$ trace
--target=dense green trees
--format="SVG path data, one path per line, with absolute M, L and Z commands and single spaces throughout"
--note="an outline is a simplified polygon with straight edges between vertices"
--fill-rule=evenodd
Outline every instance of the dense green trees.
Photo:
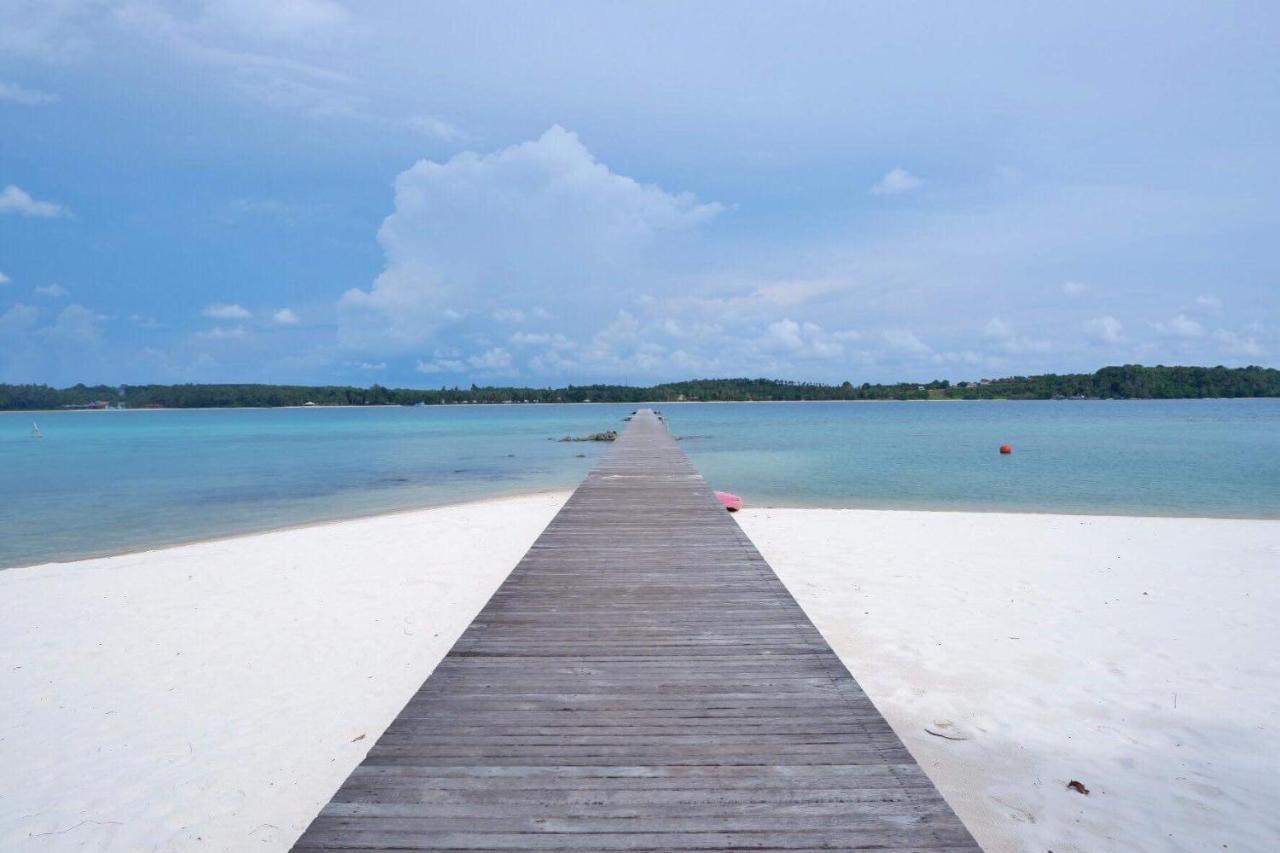
M 52 409 L 90 405 L 100 401 L 135 408 L 262 407 L 316 405 L 394 405 L 468 403 L 619 402 L 841 400 L 1123 398 L 1127 400 L 1216 397 L 1280 397 L 1280 370 L 1270 368 L 1178 367 L 1128 365 L 1104 368 L 1093 374 L 1021 376 L 952 384 L 945 380 L 922 383 L 835 385 L 746 378 L 693 380 L 646 387 L 591 385 L 557 388 L 484 387 L 425 389 L 388 389 L 376 384 L 366 389 L 343 386 L 286 386 L 255 384 L 84 386 L 56 389 L 42 385 L 0 385 L 0 410 Z

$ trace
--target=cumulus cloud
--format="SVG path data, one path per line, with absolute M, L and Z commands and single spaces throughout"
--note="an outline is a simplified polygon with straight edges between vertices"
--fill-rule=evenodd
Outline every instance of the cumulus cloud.
M 1102 342 L 1112 344 L 1124 341 L 1123 324 L 1114 317 L 1107 315 L 1088 320 L 1085 324 L 1085 332 L 1089 337 Z
M 54 218 L 68 215 L 66 209 L 58 203 L 33 198 L 29 193 L 14 185 L 10 184 L 0 193 L 0 214 L 14 214 L 27 217 L 38 218 Z
M 208 330 L 198 332 L 196 337 L 207 340 L 231 340 L 243 338 L 247 335 L 247 330 L 242 324 L 230 327 L 216 326 Z
M 300 319 L 296 313 L 289 308 L 285 307 L 274 312 L 272 316 L 272 321 L 278 325 L 295 325 L 299 323 Z
M 52 283 L 48 285 L 38 286 L 33 290 L 38 295 L 54 298 L 61 298 L 69 295 L 69 290 L 58 283 Z
M 1066 281 L 1061 286 L 1061 292 L 1065 295 L 1074 297 L 1084 294 L 1088 289 L 1086 284 L 1076 281 Z
M 901 353 L 916 355 L 924 355 L 929 353 L 933 350 L 915 335 L 910 329 L 890 329 L 882 332 L 881 337 L 891 350 Z
M 238 304 L 214 303 L 204 307 L 200 314 L 207 318 L 223 320 L 237 320 L 248 319 L 252 316 L 250 312 Z
M 817 324 L 810 322 L 798 322 L 789 318 L 784 318 L 768 325 L 760 344 L 763 350 L 784 352 L 793 356 L 822 359 L 838 358 L 844 355 L 844 341 L 855 340 L 860 336 L 855 332 L 849 331 L 828 334 Z
M 26 88 L 21 85 L 0 81 L 0 102 L 4 101 L 28 106 L 49 104 L 57 101 L 59 96 L 41 91 Z
M 100 324 L 106 317 L 78 304 L 72 304 L 65 307 L 58 315 L 50 331 L 56 337 L 84 343 L 98 342 L 100 334 Z
M 443 358 L 437 358 L 432 360 L 418 360 L 415 369 L 418 372 L 426 374 L 449 373 L 460 373 L 466 369 L 466 363 L 457 359 Z
M 1194 300 L 1194 304 L 1198 307 L 1204 309 L 1216 309 L 1222 307 L 1222 300 L 1216 296 L 1210 295 L 1197 295 Z
M 548 346 L 556 350 L 571 349 L 576 347 L 576 343 L 560 333 L 546 333 L 518 332 L 511 335 L 507 341 L 511 344 L 518 347 L 541 346 Z
M 441 142 L 452 143 L 469 141 L 472 137 L 454 124 L 436 116 L 415 116 L 407 120 L 407 125 L 413 130 L 423 135 Z
M 546 313 L 576 318 L 608 308 L 619 290 L 642 279 L 659 241 L 694 229 L 719 215 L 723 206 L 647 185 L 613 171 L 597 160 L 574 133 L 555 125 L 539 138 L 485 155 L 467 151 L 444 162 L 421 161 L 399 175 L 395 184 L 395 210 L 382 224 L 378 237 L 386 257 L 386 267 L 368 290 L 349 289 L 338 302 L 340 343 L 349 349 L 390 353 L 411 350 L 431 340 L 448 318 L 470 316 L 491 306 L 536 302 Z M 502 309 L 501 316 L 514 321 L 513 309 Z
M 1011 327 L 998 317 L 993 317 L 986 325 L 983 330 L 983 335 L 989 339 L 1000 340 L 1004 340 L 1013 337 L 1014 333 Z
M 28 342 L 37 341 L 46 345 L 51 342 L 79 345 L 96 344 L 101 338 L 101 325 L 107 317 L 85 306 L 73 303 L 64 307 L 55 315 L 52 323 L 38 327 L 40 312 L 35 306 L 19 303 L 10 307 L 0 318 L 0 343 L 16 342 L 25 337 Z
M 1047 352 L 1052 348 L 1051 343 L 1046 340 L 1019 335 L 1011 325 L 998 317 L 994 317 L 983 327 L 983 336 L 994 343 L 1000 350 L 1013 354 L 1020 354 L 1032 352 Z
M 1182 314 L 1180 314 L 1166 322 L 1157 322 L 1152 324 L 1153 328 L 1160 334 L 1165 336 L 1183 338 L 1196 338 L 1203 335 L 1203 329 L 1202 324 Z
M 497 370 L 509 368 L 512 362 L 510 353 L 502 348 L 492 348 L 482 353 L 469 358 L 468 363 L 471 367 L 486 370 Z
M 9 276 L 2 272 L 0 272 L 0 286 L 9 284 L 13 281 Z
M 1241 334 L 1225 329 L 1219 328 L 1213 333 L 1213 338 L 1225 351 L 1234 355 L 1242 355 L 1252 357 L 1260 357 L 1266 354 L 1264 349 L 1259 344 L 1255 337 Z
M 917 189 L 925 183 L 922 179 L 899 167 L 892 169 L 884 175 L 869 190 L 874 195 L 885 196 L 903 194 Z
M 6 310 L 4 314 L 0 316 L 0 331 L 9 334 L 14 334 L 34 328 L 38 320 L 39 312 L 35 306 L 18 303 Z

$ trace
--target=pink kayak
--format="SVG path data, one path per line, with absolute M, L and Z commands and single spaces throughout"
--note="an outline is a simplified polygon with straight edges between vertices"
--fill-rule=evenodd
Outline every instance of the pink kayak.
M 743 505 L 743 501 L 741 497 L 724 491 L 714 491 L 716 497 L 726 508 L 729 512 L 735 512 L 741 509 Z

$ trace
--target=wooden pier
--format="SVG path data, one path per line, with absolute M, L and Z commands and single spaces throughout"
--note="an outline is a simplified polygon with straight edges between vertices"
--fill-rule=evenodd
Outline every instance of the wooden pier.
M 679 448 L 657 414 L 640 411 L 451 650 L 298 841 L 295 850 L 783 850 L 978 851 L 976 844 L 897 737 Z

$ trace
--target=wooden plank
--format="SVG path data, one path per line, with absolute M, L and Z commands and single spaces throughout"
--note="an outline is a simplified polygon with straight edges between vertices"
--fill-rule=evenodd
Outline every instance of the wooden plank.
M 672 439 L 659 415 L 642 409 L 450 651 L 298 841 L 295 850 L 863 850 L 971 853 L 979 848 L 908 752 Z

